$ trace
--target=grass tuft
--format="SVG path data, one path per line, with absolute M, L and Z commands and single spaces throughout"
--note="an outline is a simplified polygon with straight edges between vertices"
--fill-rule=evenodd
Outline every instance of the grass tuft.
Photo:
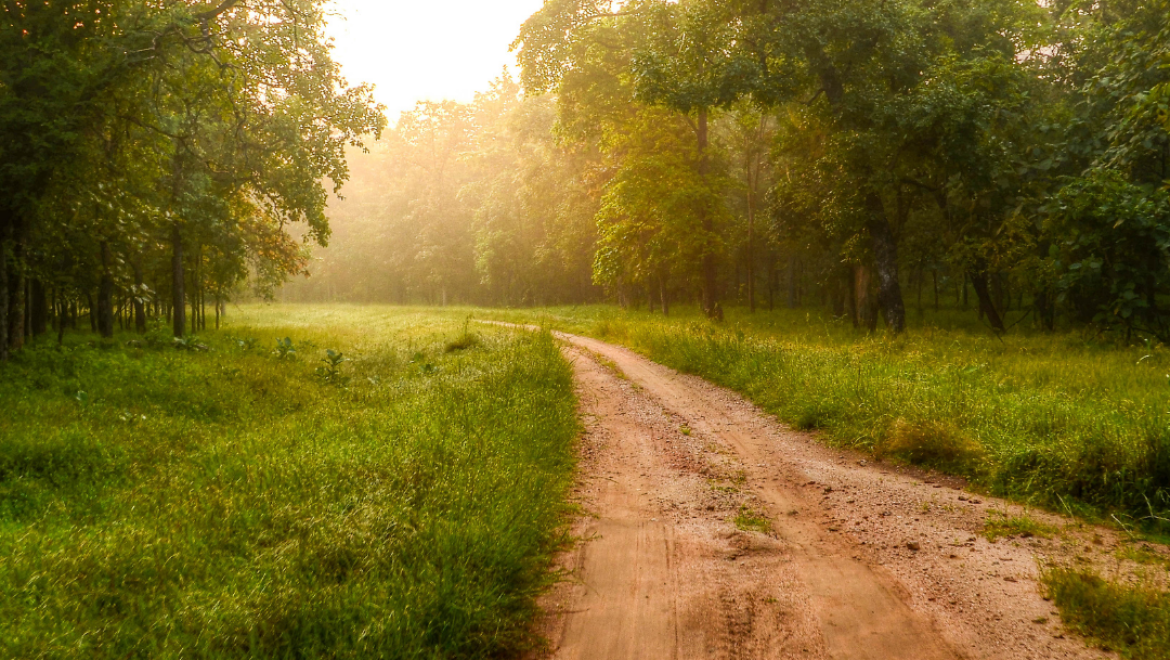
M 940 420 L 911 422 L 898 418 L 889 431 L 875 444 L 874 451 L 877 458 L 892 457 L 906 461 L 914 465 L 924 465 L 942 469 L 950 472 L 969 475 L 976 474 L 981 470 L 986 459 L 986 452 L 980 444 L 951 422 Z
M 1008 516 L 999 512 L 994 512 L 987 520 L 981 534 L 991 542 L 995 542 L 1001 538 L 1031 538 L 1035 537 L 1044 538 L 1050 538 L 1059 531 L 1054 527 L 1040 522 L 1026 515 L 1018 516 Z
M 739 530 L 757 532 L 766 534 L 771 533 L 772 529 L 771 521 L 765 516 L 745 506 L 741 506 L 734 520 L 735 525 Z

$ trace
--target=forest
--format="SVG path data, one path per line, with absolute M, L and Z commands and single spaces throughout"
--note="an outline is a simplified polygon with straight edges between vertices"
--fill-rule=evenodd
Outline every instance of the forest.
M 504 75 L 471 104 L 425 102 L 402 116 L 368 157 L 355 161 L 353 185 L 333 208 L 334 248 L 316 252 L 312 276 L 288 287 L 285 300 L 536 305 L 607 300 L 669 312 L 671 302 L 696 303 L 710 316 L 724 303 L 750 307 L 820 307 L 872 330 L 881 321 L 896 333 L 905 327 L 906 308 L 962 307 L 996 333 L 1018 323 L 1045 330 L 1089 326 L 1128 337 L 1170 338 L 1167 267 L 1170 44 L 1165 3 L 895 2 L 628 2 L 552 1 L 525 23 L 515 44 L 523 69 L 519 82 Z
M 247 277 L 262 291 L 305 269 L 307 244 L 328 242 L 327 190 L 346 181 L 345 149 L 377 135 L 386 122 L 365 86 L 348 87 L 322 36 L 324 16 L 321 2 L 224 2 L 219 3 L 92 1 L 30 3 L 9 0 L 0 23 L 0 269 L 0 360 L 54 326 L 59 334 L 86 316 L 93 332 L 112 337 L 115 324 L 145 332 L 148 318 L 169 318 L 177 338 L 206 327 L 209 304 L 216 319 L 232 293 Z
M 528 305 L 608 300 L 669 310 L 672 301 L 697 304 L 711 317 L 727 304 L 823 307 L 864 327 L 904 330 L 907 304 L 960 303 L 999 333 L 1013 311 L 1026 312 L 1033 327 L 1084 326 L 1165 340 L 1170 336 L 1168 263 L 1170 82 L 1166 4 L 1128 1 L 1031 3 L 1005 0 L 926 2 L 699 2 L 555 0 L 527 20 L 513 45 L 522 68 L 518 82 L 506 73 L 472 103 L 422 101 L 375 141 L 386 123 L 365 86 L 348 87 L 321 36 L 323 9 L 311 1 L 237 4 L 94 2 L 6 3 L 0 121 L 3 138 L 3 346 L 16 351 L 27 338 L 87 321 L 100 334 L 166 316 L 177 336 L 204 328 L 229 300 L 269 295 L 291 277 L 286 299 Z

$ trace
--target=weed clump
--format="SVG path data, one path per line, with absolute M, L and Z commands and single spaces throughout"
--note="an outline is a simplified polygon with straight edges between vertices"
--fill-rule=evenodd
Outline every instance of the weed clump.
M 982 535 L 991 542 L 995 542 L 1001 538 L 1030 538 L 1034 537 L 1049 538 L 1058 531 L 1055 527 L 1041 523 L 1026 515 L 1020 516 L 1009 516 L 996 512 L 986 521 Z
M 1170 660 L 1170 594 L 1145 585 L 1133 585 L 1111 582 L 1088 570 L 1061 567 L 1048 569 L 1041 577 L 1049 595 L 1059 609 L 1066 624 L 1103 645 L 1118 650 L 1125 658 L 1140 658 L 1144 660 Z
M 481 341 L 478 335 L 465 330 L 460 336 L 446 343 L 444 350 L 445 354 L 467 350 L 479 346 Z
M 877 458 L 893 457 L 917 465 L 929 466 L 966 474 L 978 473 L 985 458 L 984 448 L 966 433 L 946 421 L 921 421 L 911 422 L 904 419 L 899 419 L 894 422 L 886 436 L 874 446 L 874 453 Z
M 752 531 L 766 534 L 771 532 L 772 528 L 771 521 L 765 516 L 745 506 L 741 506 L 733 522 L 740 531 Z

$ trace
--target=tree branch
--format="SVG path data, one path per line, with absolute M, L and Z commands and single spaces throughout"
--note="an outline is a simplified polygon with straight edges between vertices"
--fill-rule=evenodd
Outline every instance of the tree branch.
M 195 15 L 196 18 L 202 21 L 206 21 L 218 17 L 241 2 L 241 0 L 223 0 L 216 8 Z

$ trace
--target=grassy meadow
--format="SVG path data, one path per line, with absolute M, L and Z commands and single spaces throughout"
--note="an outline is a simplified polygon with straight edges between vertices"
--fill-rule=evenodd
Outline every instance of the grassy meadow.
M 391 308 L 255 306 L 231 311 L 228 327 L 177 347 L 160 329 L 143 338 L 128 333 L 105 343 L 88 335 L 68 336 L 62 348 L 46 338 L 0 368 L 0 658 L 486 658 L 517 653 L 539 642 L 530 628 L 537 594 L 549 582 L 549 557 L 564 540 L 565 495 L 573 474 L 576 421 L 569 369 L 549 335 L 465 326 L 465 314 Z

